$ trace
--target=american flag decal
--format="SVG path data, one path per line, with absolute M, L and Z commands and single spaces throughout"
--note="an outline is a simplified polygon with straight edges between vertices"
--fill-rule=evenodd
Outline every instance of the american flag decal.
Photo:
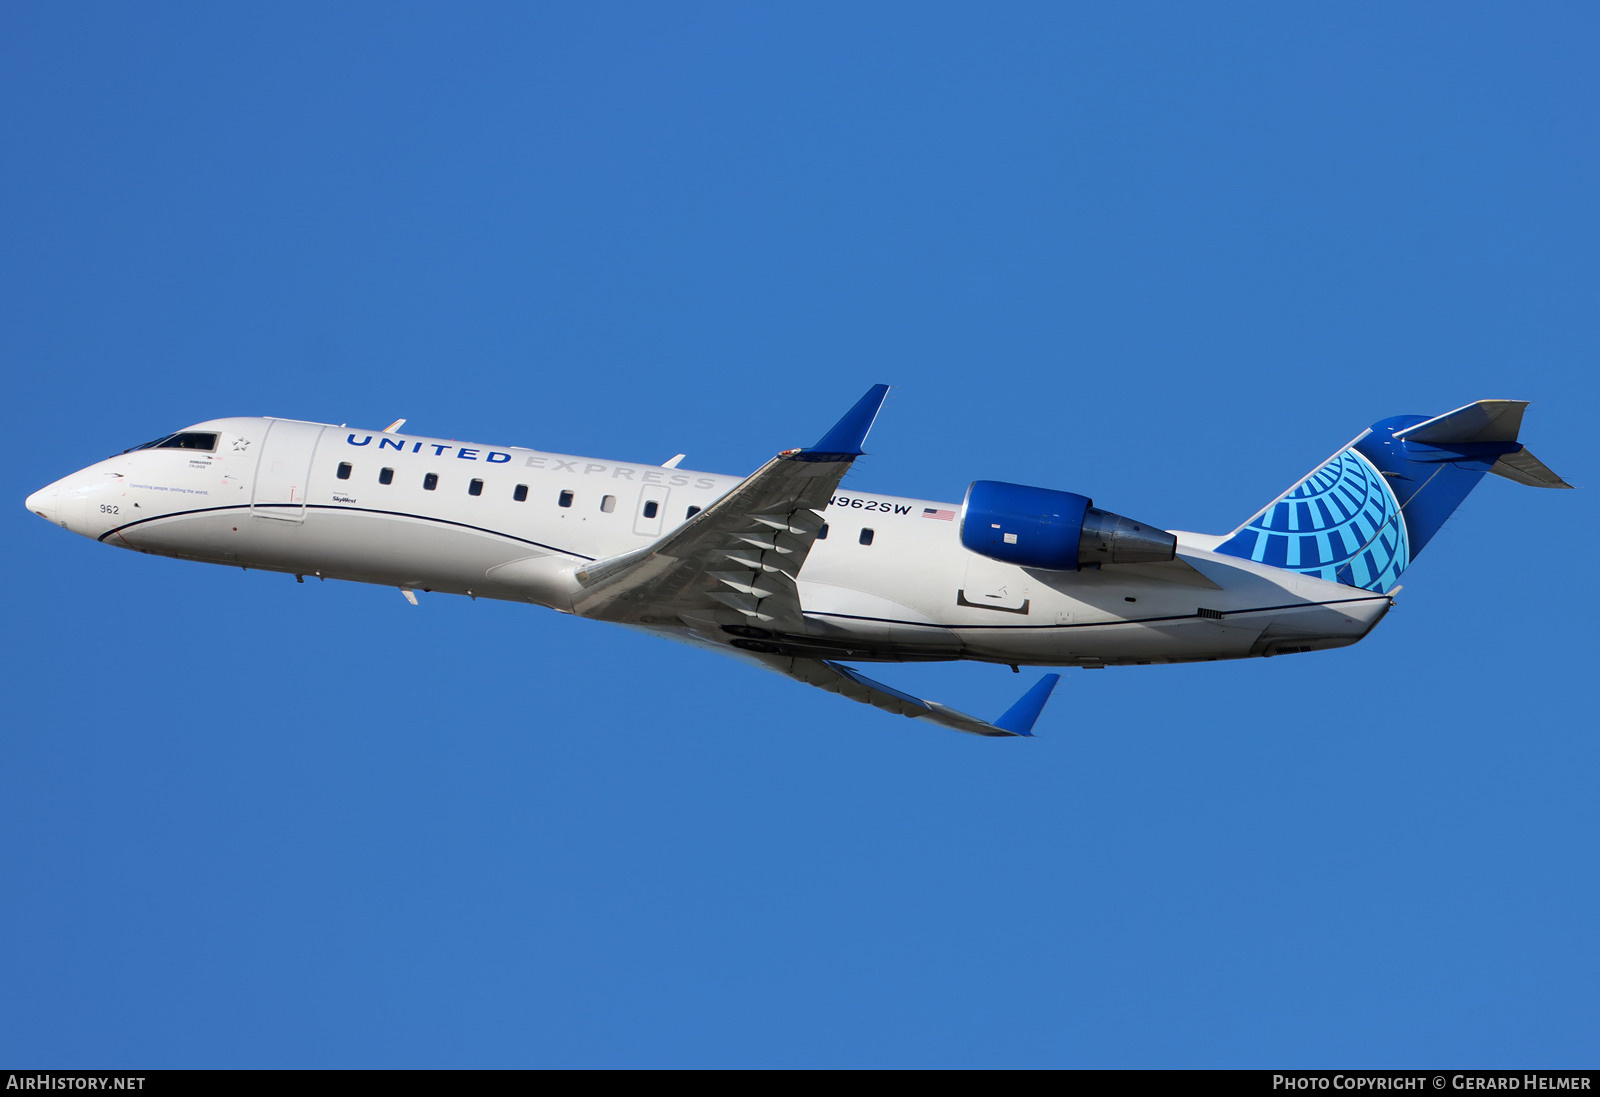
M 951 521 L 955 516 L 955 512 L 951 510 L 930 508 L 924 508 L 921 515 L 925 518 L 946 521 Z

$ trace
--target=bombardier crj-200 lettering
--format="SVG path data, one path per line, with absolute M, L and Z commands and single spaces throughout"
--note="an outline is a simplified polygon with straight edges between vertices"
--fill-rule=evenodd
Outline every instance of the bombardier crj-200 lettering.
M 27 508 L 77 534 L 143 552 L 221 564 L 396 586 L 414 603 L 416 589 L 518 601 L 658 632 L 735 654 L 812 685 L 900 714 L 983 736 L 1028 736 L 1060 675 L 1048 674 L 993 723 L 905 693 L 863 675 L 842 661 L 976 660 L 1007 665 L 1103 667 L 1280 655 L 1346 646 L 1363 638 L 1386 614 L 1401 574 L 1486 472 L 1537 487 L 1569 487 L 1517 442 L 1525 402 L 1487 399 L 1435 416 L 1406 415 L 1379 421 L 1228 535 L 1171 532 L 1098 508 L 1083 494 L 991 481 L 975 481 L 960 504 L 841 489 L 888 391 L 879 384 L 811 448 L 784 450 L 746 478 L 680 470 L 677 456 L 660 467 L 397 434 L 404 420 L 378 432 L 287 419 L 227 418 L 200 423 L 92 465 L 33 494 Z

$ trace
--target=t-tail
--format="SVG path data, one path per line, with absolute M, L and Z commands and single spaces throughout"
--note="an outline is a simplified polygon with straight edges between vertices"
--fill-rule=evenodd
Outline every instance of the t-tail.
M 1391 591 L 1404 571 L 1487 472 L 1533 487 L 1571 488 L 1517 441 L 1526 401 L 1483 400 L 1431 418 L 1417 415 L 1396 416 L 1376 423 L 1230 535 L 1215 551 L 1377 592 Z

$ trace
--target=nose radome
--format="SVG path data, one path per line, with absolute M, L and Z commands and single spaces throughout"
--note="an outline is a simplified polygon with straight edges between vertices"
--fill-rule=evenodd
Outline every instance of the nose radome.
M 28 510 L 55 524 L 60 523 L 59 489 L 52 485 L 35 492 L 27 498 L 25 505 Z

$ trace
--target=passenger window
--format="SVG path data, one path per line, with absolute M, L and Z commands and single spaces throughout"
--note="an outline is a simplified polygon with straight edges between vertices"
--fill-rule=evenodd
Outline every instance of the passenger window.
M 378 478 L 380 485 L 388 485 L 392 484 L 394 476 L 394 469 L 385 467 L 381 469 Z
M 652 500 L 645 502 L 643 510 L 643 517 L 647 519 L 654 519 L 657 515 L 659 511 L 659 505 L 657 501 Z
M 874 530 L 869 528 L 863 528 L 860 533 L 859 542 L 862 545 L 872 545 L 874 537 Z
M 615 495 L 607 495 L 602 498 L 600 506 L 601 511 L 605 513 L 610 513 L 614 512 L 616 501 Z
M 574 496 L 572 491 L 568 490 L 563 490 L 558 497 L 558 505 L 564 508 L 568 508 L 572 505 Z
M 524 484 L 517 484 L 514 490 L 513 496 L 515 501 L 520 502 L 526 501 L 528 494 L 528 487 Z
M 829 528 L 828 524 L 824 523 L 821 527 L 817 535 L 817 540 L 823 540 L 827 539 Z
M 437 474 L 429 472 L 424 476 L 423 486 L 425 490 L 431 491 L 436 489 L 438 482 L 438 478 Z
M 345 480 L 350 479 L 352 471 L 352 465 L 349 463 L 339 463 L 336 474 L 338 479 Z
M 698 506 L 691 506 L 687 508 L 686 516 L 686 520 L 693 517 L 703 509 Z
M 481 479 L 472 479 L 469 484 L 469 495 L 474 496 L 479 496 L 482 494 L 484 483 Z

